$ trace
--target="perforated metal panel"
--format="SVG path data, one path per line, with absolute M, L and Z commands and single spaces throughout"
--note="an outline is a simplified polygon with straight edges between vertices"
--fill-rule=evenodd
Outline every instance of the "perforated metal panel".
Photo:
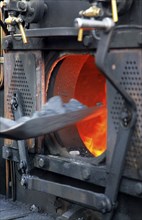
M 25 116 L 29 116 L 32 114 L 34 105 L 34 101 L 33 97 L 34 95 L 34 91 L 31 90 L 31 82 L 28 81 L 27 72 L 25 72 L 25 68 L 21 59 L 19 58 L 20 59 L 16 59 L 15 62 L 14 70 L 13 70 L 10 84 L 7 97 L 7 101 L 8 109 L 11 115 L 11 119 L 13 117 L 11 111 L 11 106 L 10 104 L 12 96 L 15 91 L 20 91 L 21 95 L 22 95 L 23 103 L 23 108 L 24 114 Z M 35 72 L 30 73 L 34 75 L 35 73 Z M 34 76 L 32 77 L 35 78 Z
M 136 102 L 137 108 L 137 120 L 134 133 L 128 150 L 126 161 L 126 167 L 130 169 L 138 169 L 139 167 L 139 157 L 142 156 L 142 80 L 141 57 L 142 59 L 141 53 L 139 50 L 135 50 L 129 51 L 123 50 L 125 51 L 111 53 L 113 54 L 110 55 L 113 56 L 112 61 L 112 65 L 115 65 L 115 69 L 114 73 L 116 77 L 116 78 L 120 84 L 129 94 L 134 100 Z M 119 94 L 114 90 L 111 90 L 111 95 L 110 100 L 108 96 L 108 102 L 110 105 L 110 116 L 113 123 L 113 125 L 109 130 L 116 138 L 116 135 L 118 131 L 120 114 L 123 106 L 124 101 L 121 96 L 120 94 Z M 114 131 L 111 130 L 114 128 Z
M 4 97 L 5 101 L 4 106 L 5 108 L 4 112 L 6 118 L 13 118 L 13 117 L 11 110 L 11 104 L 10 104 L 12 96 L 14 92 L 19 91 L 21 95 L 23 104 L 23 112 L 25 116 L 31 116 L 36 110 L 40 109 L 44 102 L 45 92 L 44 70 L 44 68 L 41 51 L 38 51 L 34 52 L 10 52 L 5 54 L 5 59 L 4 68 L 5 78 L 4 82 L 5 82 L 4 88 L 5 90 Z M 35 139 L 31 139 L 27 141 L 29 148 L 32 149 L 35 145 Z M 11 141 L 7 140 L 5 140 L 5 144 L 11 144 Z M 39 140 L 38 145 L 39 149 L 41 145 Z
M 9 53 L 11 54 L 7 54 L 5 60 L 6 60 L 5 65 L 5 113 L 8 118 L 13 118 L 13 116 L 11 110 L 11 99 L 13 95 L 14 92 L 19 91 L 21 95 L 23 102 L 23 111 L 25 116 L 30 116 L 35 111 L 36 105 L 36 60 L 34 55 L 30 53 Z

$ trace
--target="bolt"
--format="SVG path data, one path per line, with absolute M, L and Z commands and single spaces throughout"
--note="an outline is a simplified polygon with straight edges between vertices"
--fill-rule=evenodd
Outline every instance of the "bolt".
M 12 109 L 16 111 L 18 107 L 18 102 L 17 97 L 13 96 L 11 102 Z
M 38 212 L 40 210 L 38 208 L 34 203 L 30 208 L 31 211 L 34 212 Z
M 69 154 L 73 156 L 79 156 L 80 154 L 80 152 L 76 150 L 77 151 L 73 150 L 75 151 L 70 151 Z
M 26 10 L 26 9 L 27 6 L 25 2 L 18 2 L 18 8 L 22 10 Z
M 138 35 L 138 43 L 141 47 L 142 43 L 142 33 L 141 31 Z
M 21 185 L 25 187 L 27 186 L 27 181 L 25 177 L 22 177 L 21 181 Z
M 116 70 L 116 65 L 114 63 L 112 66 L 112 70 Z
M 21 160 L 20 163 L 20 169 L 26 169 L 27 165 L 26 167 L 26 162 Z
M 3 41 L 3 45 L 4 49 L 12 49 L 13 47 L 13 43 L 11 39 L 7 39 Z
M 6 149 L 5 154 L 7 159 L 11 158 L 12 157 L 12 153 L 11 149 Z
M 142 169 L 139 169 L 138 172 L 139 176 L 142 177 Z
M 91 36 L 85 36 L 83 40 L 83 42 L 84 46 L 88 47 L 92 45 L 91 44 L 93 43 L 93 37 Z
M 136 195 L 141 196 L 142 194 L 142 183 L 136 183 L 135 187 L 135 191 Z
M 88 169 L 84 169 L 83 171 L 82 169 L 82 177 L 84 180 L 88 180 L 90 177 L 90 171 Z
M 10 180 L 9 185 L 9 187 L 12 187 L 12 182 Z
M 38 162 L 39 167 L 41 167 L 41 168 L 45 166 L 45 160 L 42 158 L 40 158 Z
M 103 214 L 106 213 L 106 204 L 103 200 L 101 203 L 101 208 L 102 206 L 101 211 Z
M 131 120 L 131 116 L 130 111 L 129 113 L 127 109 L 123 109 L 121 113 L 121 116 L 120 117 L 124 126 L 127 127 Z

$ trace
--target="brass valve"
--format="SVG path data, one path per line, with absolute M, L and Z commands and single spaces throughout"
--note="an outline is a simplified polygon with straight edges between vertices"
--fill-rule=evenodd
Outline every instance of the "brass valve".
M 101 12 L 101 8 L 98 7 L 94 5 L 95 6 L 92 6 L 84 11 L 80 11 L 79 14 L 80 15 L 86 17 L 96 17 L 100 16 Z
M 76 39 L 80 42 L 82 42 L 83 38 L 83 32 L 84 32 L 83 28 L 80 28 L 78 32 L 78 39 Z
M 80 16 L 85 17 L 91 17 L 89 18 L 93 17 L 97 17 L 101 15 L 101 8 L 98 7 L 94 5 L 95 6 L 92 6 L 89 8 L 85 10 L 80 11 L 79 14 Z M 78 32 L 78 40 L 80 43 L 83 39 L 83 32 L 84 32 L 83 28 L 80 28 Z
M 84 11 L 80 11 L 79 14 L 80 16 L 89 17 L 97 17 L 101 15 L 101 8 L 100 8 L 96 6 L 91 6 L 91 7 L 87 9 Z
M 24 28 L 22 24 L 22 19 L 20 17 L 16 17 L 9 15 L 9 16 L 6 20 L 5 18 L 5 23 L 8 25 L 13 25 L 18 24 L 21 34 L 22 38 L 24 44 L 27 44 L 28 43 L 26 35 Z
M 112 12 L 112 17 L 114 22 L 118 22 L 118 11 L 117 4 L 117 0 L 111 0 Z

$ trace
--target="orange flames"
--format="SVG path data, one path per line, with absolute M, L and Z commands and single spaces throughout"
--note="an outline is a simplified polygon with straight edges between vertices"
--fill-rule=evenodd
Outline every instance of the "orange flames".
M 106 150 L 107 144 L 107 124 L 106 91 L 106 81 L 104 77 L 100 72 L 95 65 L 94 57 L 88 54 L 85 55 L 76 54 L 72 55 L 67 55 L 62 58 L 64 58 L 62 64 L 59 69 L 56 77 L 54 91 L 54 95 L 60 95 L 64 102 L 68 102 L 72 97 L 78 100 L 82 103 L 89 107 L 94 106 L 101 102 L 102 108 L 94 114 L 94 118 L 90 118 L 82 121 L 76 125 L 79 135 L 87 149 L 95 156 L 99 156 Z M 55 62 L 55 66 L 59 61 L 61 58 Z
M 100 103 L 102 104 L 102 108 L 94 114 L 94 118 L 88 119 L 90 120 L 83 121 L 77 124 L 77 128 L 80 136 L 84 144 L 91 153 L 95 156 L 99 156 L 106 150 L 107 140 L 107 118 L 106 97 L 106 81 L 102 74 L 99 71 L 94 64 L 94 60 L 91 56 L 82 69 L 79 76 L 78 81 L 76 85 L 75 98 L 76 98 L 84 104 L 90 107 Z
M 106 121 L 107 115 L 107 111 L 106 107 L 102 107 L 102 110 L 100 110 L 100 114 L 97 113 L 97 117 L 95 112 L 94 114 L 94 118 L 89 120 L 83 121 L 77 124 L 78 131 L 83 142 L 89 151 L 96 157 L 101 155 L 106 149 L 106 137 L 107 125 Z

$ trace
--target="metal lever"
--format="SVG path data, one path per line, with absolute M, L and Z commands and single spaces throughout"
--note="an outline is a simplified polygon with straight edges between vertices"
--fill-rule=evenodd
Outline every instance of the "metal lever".
M 19 140 L 21 141 L 17 141 L 18 148 L 19 152 L 20 162 L 20 169 L 21 169 L 23 173 L 27 173 L 29 170 L 28 158 L 28 154 L 26 146 L 26 142 L 23 140 Z M 23 115 L 22 96 L 21 98 L 20 91 L 19 93 L 18 91 L 14 93 L 11 100 L 11 107 L 14 118 L 16 120 L 20 119 Z
M 95 5 L 94 5 L 89 8 L 85 10 L 80 11 L 79 14 L 80 16 L 85 17 L 91 18 L 100 16 L 101 12 L 101 8 L 100 8 Z M 80 27 L 78 34 L 78 41 L 80 41 L 81 42 L 83 38 L 83 34 L 84 30 L 81 28 Z
M 24 44 L 27 44 L 28 43 L 27 39 L 24 28 L 22 24 L 22 23 L 19 22 L 18 25 L 21 33 L 22 39 Z
M 118 22 L 118 11 L 117 4 L 117 0 L 111 0 L 112 12 L 112 17 L 114 22 Z
M 5 23 L 8 25 L 13 25 L 18 24 L 21 34 L 22 38 L 24 44 L 27 44 L 28 43 L 24 28 L 22 24 L 23 20 L 19 17 L 15 17 L 10 15 L 9 16 L 6 20 L 5 18 Z
M 93 19 L 89 20 L 91 19 L 80 18 L 76 18 L 74 22 L 75 26 L 76 27 L 80 29 L 81 27 L 84 31 L 85 29 L 89 30 L 90 28 L 90 30 L 95 28 L 102 29 L 106 30 L 107 31 L 111 30 L 114 25 L 114 24 L 113 20 L 109 18 L 105 18 L 101 21 Z
M 83 32 L 84 32 L 82 28 L 80 28 L 78 32 L 78 39 L 76 39 L 80 42 L 82 42 L 83 38 Z

